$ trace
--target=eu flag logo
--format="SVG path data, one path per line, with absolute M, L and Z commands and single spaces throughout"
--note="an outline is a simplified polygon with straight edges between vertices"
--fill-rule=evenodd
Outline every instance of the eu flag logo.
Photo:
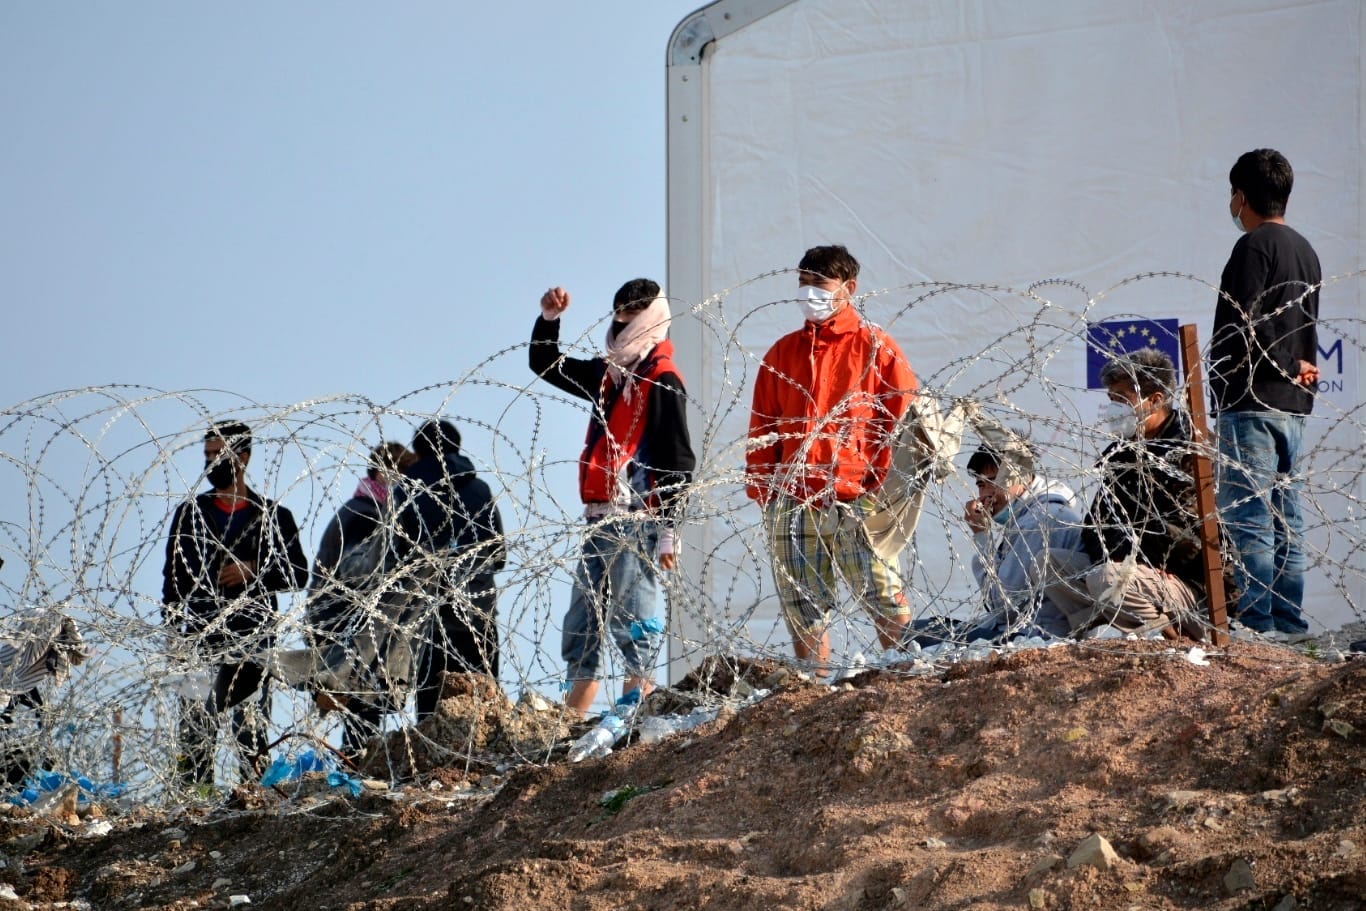
M 1154 348 L 1167 354 L 1180 372 L 1181 368 L 1178 319 L 1115 319 L 1087 324 L 1087 389 L 1101 389 L 1100 372 L 1107 362 L 1116 356 L 1146 348 Z

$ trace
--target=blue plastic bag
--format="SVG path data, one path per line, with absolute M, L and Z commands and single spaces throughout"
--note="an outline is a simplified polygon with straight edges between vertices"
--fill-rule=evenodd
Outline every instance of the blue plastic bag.
M 329 772 L 336 769 L 336 762 L 329 756 L 321 756 L 313 750 L 308 750 L 295 758 L 281 755 L 275 758 L 262 777 L 261 786 L 272 787 L 278 784 L 298 780 L 305 774 L 311 772 Z

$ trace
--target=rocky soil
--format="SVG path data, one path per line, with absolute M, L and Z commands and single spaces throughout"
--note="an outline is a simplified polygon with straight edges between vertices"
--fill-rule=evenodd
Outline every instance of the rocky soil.
M 441 714 L 423 730 L 374 748 L 411 756 L 410 781 L 352 799 L 311 785 L 278 791 L 239 788 L 229 806 L 120 814 L 109 834 L 91 838 L 89 820 L 20 813 L 0 821 L 0 908 L 192 909 L 243 906 L 271 909 L 491 909 L 495 911 L 653 909 L 872 911 L 878 909 L 1036 909 L 1276 911 L 1366 909 L 1366 658 L 1334 663 L 1268 645 L 1233 644 L 1201 665 L 1162 643 L 1116 642 L 1026 652 L 948 667 L 927 676 L 872 670 L 833 688 L 813 686 L 771 664 L 716 661 L 693 686 L 734 694 L 737 679 L 776 687 L 768 699 L 656 744 L 624 746 L 608 757 L 570 766 L 563 758 L 566 738 L 578 732 L 550 713 L 505 704 L 468 681 L 453 681 Z M 698 693 L 658 696 L 656 708 L 687 710 Z

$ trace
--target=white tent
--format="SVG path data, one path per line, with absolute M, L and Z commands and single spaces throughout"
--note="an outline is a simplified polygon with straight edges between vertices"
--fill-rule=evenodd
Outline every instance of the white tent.
M 896 336 L 925 386 L 981 399 L 1032 431 L 1053 471 L 1084 483 L 1083 469 L 1095 455 L 1085 437 L 1100 394 L 1085 388 L 1085 325 L 1118 315 L 1194 322 L 1208 341 L 1220 271 L 1236 236 L 1226 213 L 1228 168 L 1244 150 L 1270 146 L 1286 153 L 1298 175 L 1287 218 L 1315 244 L 1325 270 L 1320 337 L 1324 386 L 1309 430 L 1313 452 L 1309 536 L 1315 559 L 1305 609 L 1320 628 L 1363 617 L 1362 466 L 1361 312 L 1366 168 L 1362 55 L 1366 17 L 1358 0 L 1151 0 L 1142 4 L 1081 0 L 1041 4 L 993 0 L 719 0 L 679 23 L 668 49 L 669 293 L 695 309 L 675 320 L 674 338 L 696 407 L 694 428 L 709 484 L 696 501 L 685 566 L 702 599 L 675 613 L 675 630 L 689 643 L 727 635 L 760 648 L 786 649 L 757 535 L 758 510 L 744 501 L 738 477 L 755 365 L 771 342 L 799 324 L 792 293 L 791 268 L 809 245 L 843 242 L 863 262 L 860 292 L 885 290 L 862 303 L 866 313 Z M 972 589 L 959 522 L 960 489 L 950 486 L 922 523 L 913 567 L 918 610 L 968 602 Z M 687 662 L 687 647 L 674 649 L 675 673 Z

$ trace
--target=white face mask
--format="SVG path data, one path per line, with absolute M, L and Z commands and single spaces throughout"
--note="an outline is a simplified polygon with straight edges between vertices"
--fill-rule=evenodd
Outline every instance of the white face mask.
M 834 292 L 817 287 L 808 285 L 799 288 L 799 299 L 806 320 L 818 323 L 823 322 L 834 314 Z
M 1246 228 L 1241 219 L 1241 213 L 1246 204 L 1245 202 L 1241 204 L 1237 213 L 1232 214 L 1232 220 L 1235 227 L 1240 233 L 1246 233 Z
M 1132 406 L 1124 402 L 1111 400 L 1102 404 L 1099 410 L 1099 420 L 1103 427 L 1111 434 L 1122 439 L 1132 439 L 1137 435 L 1139 420 L 1137 412 Z

